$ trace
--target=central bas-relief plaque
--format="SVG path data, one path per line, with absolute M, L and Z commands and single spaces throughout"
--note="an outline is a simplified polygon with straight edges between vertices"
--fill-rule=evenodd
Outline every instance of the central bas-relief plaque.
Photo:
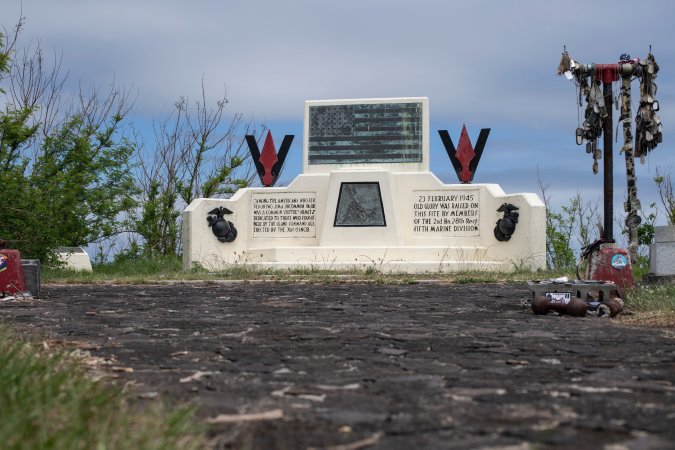
M 340 105 L 309 106 L 309 132 L 308 161 L 309 165 L 328 164 L 399 163 L 417 163 L 423 160 L 423 104 L 419 102 L 407 103 L 346 104 Z
M 379 183 L 375 182 L 343 182 L 340 187 L 340 190 L 336 212 L 334 226 L 339 227 L 373 227 L 386 226 L 382 200 Z

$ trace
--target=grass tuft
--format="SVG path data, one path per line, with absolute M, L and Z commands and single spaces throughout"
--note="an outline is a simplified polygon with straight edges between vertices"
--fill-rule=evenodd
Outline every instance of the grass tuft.
M 112 263 L 95 265 L 92 272 L 81 272 L 72 270 L 53 268 L 44 268 L 42 275 L 43 282 L 50 283 L 155 283 L 165 281 L 187 281 L 192 280 L 207 281 L 230 280 L 291 282 L 302 282 L 318 284 L 326 284 L 352 282 L 358 282 L 384 284 L 413 284 L 425 280 L 454 283 L 507 282 L 523 282 L 527 280 L 553 278 L 572 274 L 559 271 L 541 271 L 517 270 L 513 272 L 492 272 L 479 270 L 453 273 L 441 272 L 432 272 L 413 274 L 384 272 L 374 267 L 339 271 L 316 268 L 282 269 L 264 269 L 246 265 L 231 265 L 226 269 L 211 273 L 203 268 L 197 267 L 189 271 L 183 271 L 180 257 L 157 257 L 145 259 L 129 259 Z
M 119 387 L 100 381 L 95 381 L 84 373 L 76 358 L 62 351 L 46 351 L 33 342 L 24 339 L 0 325 L 0 441 L 3 449 L 61 449 L 65 450 L 90 449 L 197 449 L 205 447 L 201 426 L 195 425 L 192 408 L 182 407 L 171 410 L 159 402 L 153 402 L 144 408 L 130 404 Z
M 665 284 L 649 284 L 639 286 L 627 293 L 626 307 L 630 314 L 621 316 L 621 323 L 662 327 L 675 328 L 675 285 Z

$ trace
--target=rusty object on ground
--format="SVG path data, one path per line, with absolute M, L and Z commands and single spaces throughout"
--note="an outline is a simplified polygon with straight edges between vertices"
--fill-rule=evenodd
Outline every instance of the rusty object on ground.
M 563 314 L 579 317 L 585 316 L 606 317 L 614 317 L 624 310 L 624 302 L 621 296 L 620 288 L 613 282 L 590 280 L 568 280 L 566 276 L 559 279 L 536 281 L 528 281 L 528 286 L 532 293 L 532 298 L 530 305 L 534 314 L 543 315 L 553 311 Z
M 587 260 L 587 264 L 585 277 L 590 280 L 597 280 L 615 283 L 618 288 L 618 296 L 623 296 L 625 289 L 635 287 L 635 282 L 631 267 L 631 261 L 629 253 L 624 249 L 616 247 L 613 243 L 607 244 L 600 240 L 592 244 L 588 250 L 584 246 L 583 251 L 582 258 Z
M 559 300 L 557 299 L 540 295 L 536 295 L 533 299 L 531 305 L 532 309 L 535 314 L 542 315 L 547 314 L 551 311 L 555 311 L 559 313 L 578 317 L 582 317 L 586 315 L 587 309 L 587 305 L 585 301 L 577 298 L 573 298 L 568 301 Z
M 603 301 L 603 304 L 609 307 L 610 312 L 609 317 L 614 317 L 624 310 L 624 300 L 619 297 L 613 297 Z

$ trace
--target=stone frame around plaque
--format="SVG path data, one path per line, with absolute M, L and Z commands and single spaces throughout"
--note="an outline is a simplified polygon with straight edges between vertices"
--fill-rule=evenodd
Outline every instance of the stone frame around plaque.
M 335 213 L 333 227 L 387 227 L 386 219 L 380 186 L 379 182 L 341 182 Z M 368 196 L 375 194 L 376 198 L 368 198 Z M 370 204 L 364 208 L 366 202 Z M 367 192 L 370 189 L 372 193 Z
M 363 169 L 392 170 L 398 172 L 423 172 L 429 170 L 429 102 L 427 97 L 409 97 L 405 98 L 369 99 L 314 100 L 305 102 L 303 149 L 303 174 L 329 173 L 336 170 L 351 169 Z M 349 145 L 353 146 L 354 142 L 342 142 L 343 136 L 335 136 L 336 140 L 331 140 L 331 145 L 337 145 L 344 154 L 344 161 L 337 155 L 320 162 L 316 158 L 320 155 L 310 152 L 311 140 L 317 138 L 316 125 L 310 119 L 311 111 L 321 108 L 335 108 L 334 114 L 342 113 L 351 107 L 360 106 L 377 108 L 380 104 L 385 110 L 387 106 L 406 108 L 410 107 L 417 108 L 422 116 L 416 116 L 414 128 L 415 143 L 409 142 L 400 148 L 388 148 L 386 142 L 380 142 L 376 136 L 360 136 L 360 139 L 367 139 L 372 140 L 371 150 L 366 150 L 363 155 L 351 154 L 357 151 L 348 150 Z M 388 160 L 381 155 L 375 156 L 371 151 L 381 153 L 392 152 L 398 156 Z M 342 127 L 329 121 L 327 126 L 331 131 L 334 127 L 338 135 L 342 133 Z M 321 139 L 328 139 L 328 136 L 324 136 L 319 133 Z M 402 137 L 398 136 L 395 140 L 401 141 Z M 326 157 L 330 155 L 323 155 L 319 157 Z M 386 116 L 386 112 L 380 111 Z

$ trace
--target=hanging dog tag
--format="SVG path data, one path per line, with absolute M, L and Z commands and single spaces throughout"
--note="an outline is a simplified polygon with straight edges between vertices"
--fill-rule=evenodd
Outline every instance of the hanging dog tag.
M 602 108 L 606 107 L 604 97 L 600 92 L 600 90 L 598 86 L 596 96 L 598 105 Z

